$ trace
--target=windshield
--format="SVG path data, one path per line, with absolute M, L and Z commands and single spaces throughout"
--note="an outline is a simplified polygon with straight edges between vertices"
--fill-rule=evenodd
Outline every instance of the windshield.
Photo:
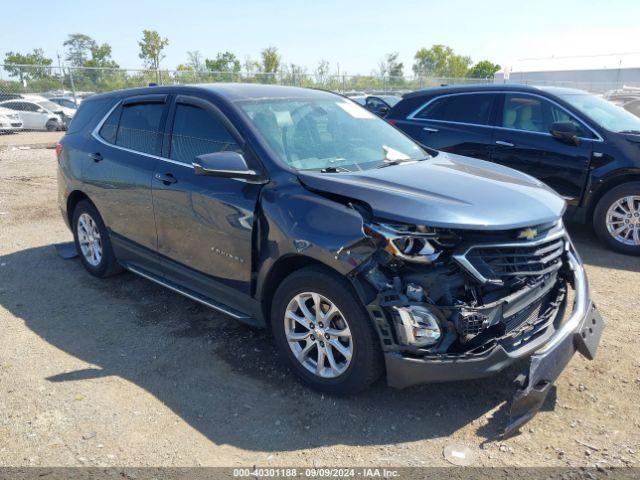
M 359 170 L 406 161 L 423 159 L 428 156 L 417 144 L 369 111 L 350 101 L 337 97 L 325 99 L 269 99 L 246 102 L 240 102 L 239 106 L 272 149 L 283 162 L 298 170 L 326 170 L 348 171 Z
M 39 101 L 38 104 L 48 110 L 53 111 L 59 111 L 60 109 L 60 105 L 58 105 L 50 101 Z
M 605 129 L 615 132 L 640 131 L 640 118 L 604 99 L 588 94 L 566 94 L 559 96 L 589 117 Z
M 401 97 L 393 96 L 380 96 L 378 97 L 385 101 L 388 105 L 392 107 L 396 105 L 401 99 Z

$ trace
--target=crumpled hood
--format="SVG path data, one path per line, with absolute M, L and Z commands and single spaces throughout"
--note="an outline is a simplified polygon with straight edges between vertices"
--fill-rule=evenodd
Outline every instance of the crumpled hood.
M 338 195 L 367 203 L 377 218 L 405 223 L 447 228 L 489 230 L 510 229 L 541 224 L 560 219 L 565 209 L 565 201 L 542 182 L 515 170 L 495 164 L 462 156 L 440 152 L 435 158 L 419 162 L 357 172 L 339 173 L 297 172 L 299 179 L 308 189 Z

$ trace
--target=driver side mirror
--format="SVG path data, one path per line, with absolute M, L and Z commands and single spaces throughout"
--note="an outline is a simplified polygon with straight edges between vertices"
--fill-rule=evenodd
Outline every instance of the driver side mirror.
M 390 108 L 386 106 L 383 106 L 379 108 L 377 112 L 380 116 L 384 116 L 389 112 Z
M 575 124 L 571 122 L 555 122 L 551 127 L 550 132 L 553 137 L 564 143 L 575 145 L 579 144 L 578 132 Z
M 193 162 L 196 175 L 225 178 L 244 179 L 249 181 L 262 183 L 265 181 L 258 172 L 249 168 L 243 155 L 237 152 L 227 151 L 221 151 L 197 156 Z

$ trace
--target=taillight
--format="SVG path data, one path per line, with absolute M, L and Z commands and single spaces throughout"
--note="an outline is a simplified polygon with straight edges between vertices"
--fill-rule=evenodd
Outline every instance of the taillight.
M 55 146 L 55 150 L 58 162 L 60 162 L 63 146 L 62 144 L 58 142 Z
M 390 125 L 395 126 L 396 124 L 396 120 L 394 119 L 385 119 Z

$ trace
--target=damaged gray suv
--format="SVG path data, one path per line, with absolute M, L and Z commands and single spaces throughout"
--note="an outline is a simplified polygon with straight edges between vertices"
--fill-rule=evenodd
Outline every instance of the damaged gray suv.
M 592 359 L 604 325 L 590 298 L 583 266 L 561 222 L 565 202 L 542 183 L 529 176 L 498 165 L 426 149 L 351 100 L 323 91 L 273 86 L 222 84 L 216 85 L 153 87 L 99 94 L 84 101 L 57 149 L 59 165 L 59 201 L 63 216 L 73 233 L 79 257 L 90 274 L 103 278 L 125 269 L 251 325 L 270 327 L 282 358 L 305 383 L 324 392 L 347 394 L 363 390 L 384 374 L 390 386 L 479 378 L 496 373 L 518 360 L 528 359 L 527 371 L 521 377 L 512 410 L 511 431 L 529 419 L 539 408 L 550 386 L 576 351 Z

